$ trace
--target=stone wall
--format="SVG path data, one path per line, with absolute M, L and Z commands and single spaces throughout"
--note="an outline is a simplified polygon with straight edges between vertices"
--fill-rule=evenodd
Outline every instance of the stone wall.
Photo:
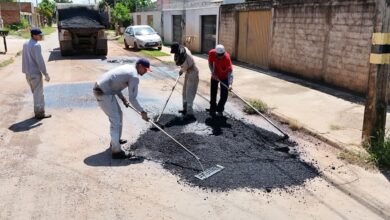
M 370 69 L 369 60 L 372 33 L 376 24 L 375 19 L 375 0 L 280 0 L 272 2 L 266 0 L 242 4 L 224 5 L 221 8 L 219 36 L 219 43 L 224 44 L 228 51 L 236 58 L 237 45 L 238 13 L 242 11 L 272 10 L 272 30 L 269 66 L 272 69 L 292 74 L 301 77 L 321 82 L 355 92 L 363 94 L 367 91 L 368 74 Z
M 369 69 L 369 57 L 371 45 L 371 38 L 375 23 L 375 5 L 373 1 L 332 1 L 332 3 L 311 3 L 282 5 L 275 7 L 273 21 L 273 28 L 270 63 L 270 68 L 326 83 L 362 94 L 366 93 Z

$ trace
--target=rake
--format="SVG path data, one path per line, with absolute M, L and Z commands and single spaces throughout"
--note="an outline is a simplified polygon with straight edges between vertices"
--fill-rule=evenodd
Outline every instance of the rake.
M 281 133 L 284 135 L 282 139 L 287 139 L 289 138 L 288 134 L 287 134 L 283 131 L 270 120 L 263 114 L 259 111 L 252 105 L 247 101 L 232 90 L 231 91 L 231 92 L 247 105 L 250 107 L 258 114 L 274 127 L 276 129 Z M 218 79 L 219 83 L 228 89 L 229 87 L 224 83 Z
M 149 121 L 150 125 L 151 124 L 155 127 L 162 132 L 171 139 L 188 153 L 195 158 L 199 165 L 200 165 L 202 172 L 199 173 L 195 175 L 195 177 L 201 180 L 204 180 L 210 177 L 223 170 L 224 168 L 223 166 L 219 165 L 218 164 L 205 170 L 203 165 L 200 159 L 196 154 L 191 151 L 185 146 L 169 134 L 162 128 L 154 122 L 150 120 Z M 133 106 L 129 106 L 129 107 L 140 115 L 142 114 L 136 110 Z

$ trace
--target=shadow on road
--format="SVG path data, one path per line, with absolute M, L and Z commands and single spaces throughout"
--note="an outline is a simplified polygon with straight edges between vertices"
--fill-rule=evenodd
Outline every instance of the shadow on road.
M 11 125 L 8 129 L 14 132 L 22 132 L 27 131 L 31 129 L 33 129 L 42 125 L 41 120 L 37 119 L 34 117 L 27 119 L 20 122 L 15 123 Z
M 76 54 L 69 56 L 62 56 L 59 48 L 56 48 L 51 51 L 49 57 L 48 62 L 54 61 L 65 60 L 75 60 L 92 59 L 96 59 L 105 60 L 108 58 L 105 56 L 100 56 L 96 55 L 91 51 L 81 51 Z
M 225 128 L 229 129 L 233 126 L 231 124 L 227 123 L 227 117 L 210 117 L 205 120 L 205 124 L 212 128 L 213 134 L 213 135 L 218 136 L 222 134 L 223 132 L 223 128 Z
M 112 159 L 111 156 L 111 151 L 110 149 L 106 149 L 106 150 L 100 153 L 87 157 L 84 161 L 85 164 L 89 166 L 93 166 L 97 167 L 102 166 L 127 166 L 133 164 L 137 164 L 145 162 L 143 157 L 139 157 L 132 159 L 125 159 L 127 160 L 121 159 Z

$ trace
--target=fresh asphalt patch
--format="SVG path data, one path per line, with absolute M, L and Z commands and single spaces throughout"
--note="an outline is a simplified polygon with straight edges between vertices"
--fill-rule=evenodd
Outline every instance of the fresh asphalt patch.
M 201 158 L 202 163 L 206 169 L 218 164 L 224 166 L 226 169 L 202 181 L 193 176 L 200 172 L 201 168 L 194 158 L 161 132 L 150 130 L 145 131 L 130 148 L 139 156 L 162 163 L 164 168 L 174 174 L 179 176 L 183 183 L 207 189 L 222 191 L 244 188 L 270 190 L 276 188 L 284 188 L 303 185 L 306 181 L 319 176 L 318 170 L 311 164 L 304 162 L 294 151 L 296 143 L 286 140 L 282 142 L 278 141 L 281 137 L 270 132 L 230 117 L 220 117 L 212 118 L 206 113 L 195 113 L 197 121 L 185 121 L 181 117 L 173 115 L 162 115 L 160 122 L 165 125 L 165 130 Z

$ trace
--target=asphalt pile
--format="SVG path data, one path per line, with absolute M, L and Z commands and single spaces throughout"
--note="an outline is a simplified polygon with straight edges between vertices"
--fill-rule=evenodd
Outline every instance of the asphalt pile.
M 257 127 L 235 119 L 223 117 L 212 118 L 205 113 L 195 113 L 197 121 L 186 121 L 176 115 L 162 115 L 160 122 L 165 125 L 165 130 L 199 156 L 206 169 L 218 164 L 224 166 L 224 170 L 202 181 L 193 176 L 201 171 L 200 167 L 195 159 L 162 133 L 151 130 L 145 131 L 131 147 L 139 156 L 162 163 L 164 168 L 174 174 L 179 176 L 183 183 L 207 189 L 223 191 L 242 188 L 263 189 L 270 190 L 276 188 L 283 188 L 302 185 L 306 181 L 320 175 L 313 165 L 302 161 L 294 151 L 296 143 L 288 141 L 278 141 L 281 137 Z
M 106 27 L 103 25 L 98 21 L 88 17 L 82 16 L 76 16 L 74 17 L 60 21 L 60 24 L 61 28 L 82 29 L 88 28 L 99 29 L 103 29 Z

